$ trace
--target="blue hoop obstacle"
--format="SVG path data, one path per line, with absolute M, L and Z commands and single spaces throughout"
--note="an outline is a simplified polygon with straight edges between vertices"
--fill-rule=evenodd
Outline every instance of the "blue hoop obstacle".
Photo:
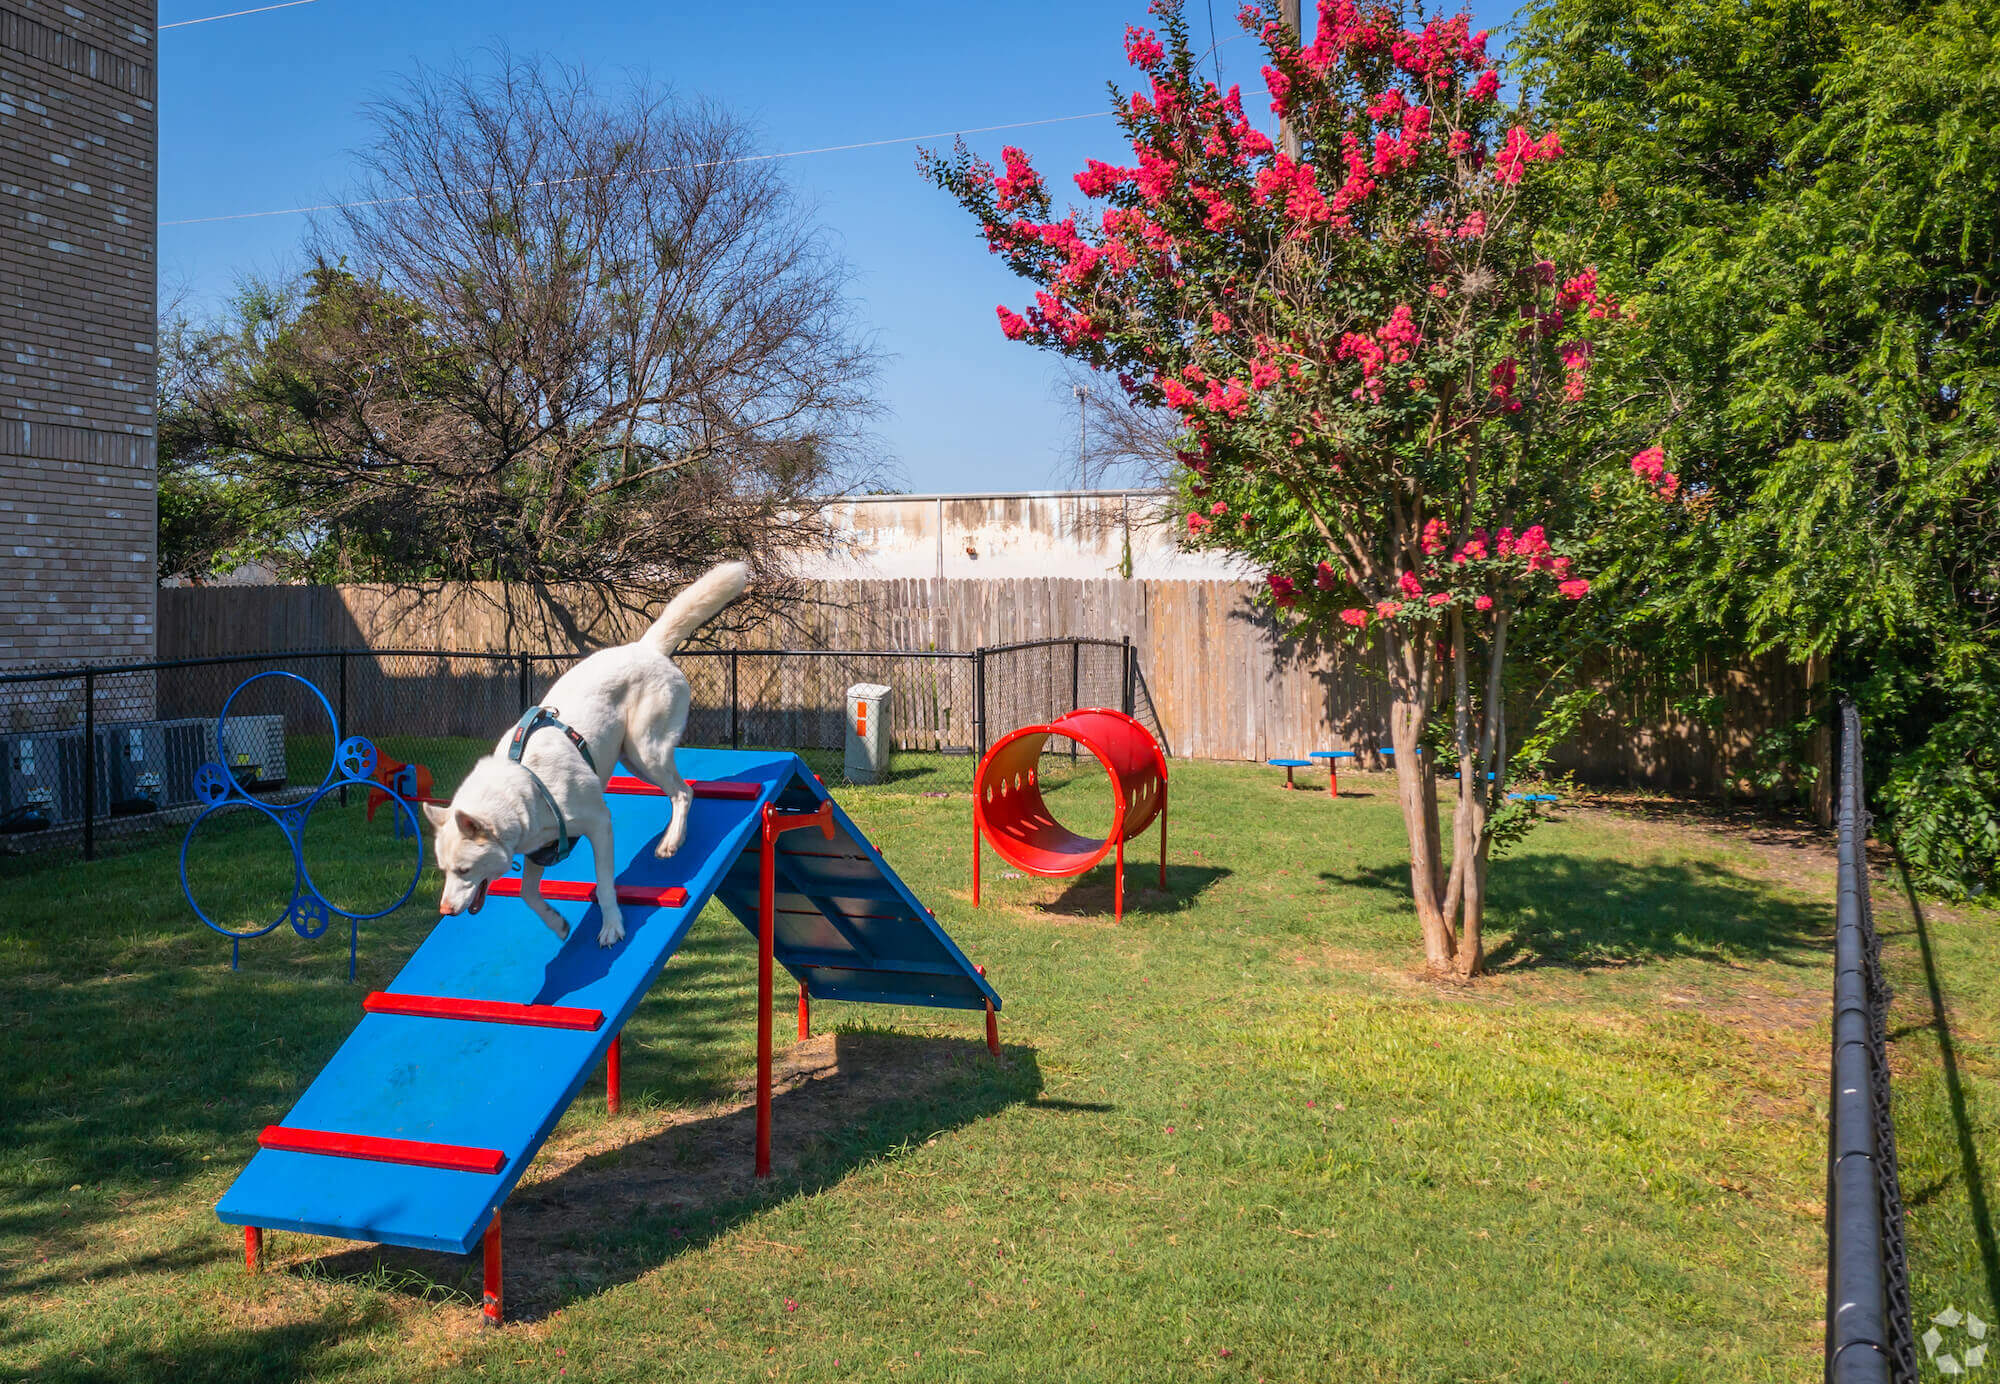
M 244 680 L 229 694 L 215 725 L 216 760 L 201 765 L 194 778 L 195 795 L 205 806 L 190 824 L 179 855 L 179 877 L 191 908 L 208 928 L 232 940 L 231 969 L 239 968 L 241 941 L 262 937 L 289 921 L 300 938 L 312 940 L 324 934 L 336 915 L 350 920 L 349 982 L 356 978 L 359 922 L 379 918 L 400 908 L 414 894 L 423 870 L 423 843 L 413 807 L 401 797 L 394 798 L 399 813 L 397 836 L 402 837 L 405 818 L 414 847 L 413 869 L 409 884 L 391 905 L 372 911 L 350 911 L 330 902 L 321 892 L 304 860 L 303 835 L 311 812 L 329 793 L 349 787 L 380 788 L 372 776 L 377 756 L 373 744 L 361 736 L 342 738 L 335 711 L 319 688 L 301 676 L 285 671 L 266 671 Z M 226 733 L 229 712 L 239 694 L 253 683 L 273 678 L 295 681 L 312 693 L 326 714 L 336 748 L 322 782 L 303 801 L 278 809 L 252 796 L 229 768 Z M 283 913 L 265 925 L 241 931 L 219 924 L 196 901 L 187 873 L 188 850 L 204 820 L 230 807 L 255 809 L 276 825 L 284 836 L 293 858 L 293 890 Z

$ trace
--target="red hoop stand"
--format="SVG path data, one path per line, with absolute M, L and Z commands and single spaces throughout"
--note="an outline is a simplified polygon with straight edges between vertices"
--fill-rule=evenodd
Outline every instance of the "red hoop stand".
M 1159 887 L 1165 890 L 1168 772 L 1164 754 L 1142 723 L 1118 710 L 1094 708 L 1076 710 L 1049 724 L 1019 728 L 996 742 L 981 760 L 975 782 L 973 861 L 973 904 L 981 902 L 981 839 L 1008 863 L 1028 873 L 1049 878 L 1079 875 L 1115 852 L 1114 918 L 1123 919 L 1125 846 L 1158 818 L 1160 825 Z M 1039 763 L 1047 740 L 1053 736 L 1065 736 L 1092 755 L 1104 769 L 1112 787 L 1114 812 L 1111 830 L 1102 841 L 1078 835 L 1058 822 L 1042 799 Z

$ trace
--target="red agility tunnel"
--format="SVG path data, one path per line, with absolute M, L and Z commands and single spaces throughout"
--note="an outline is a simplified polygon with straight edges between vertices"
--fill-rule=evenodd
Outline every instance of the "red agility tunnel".
M 1120 711 L 1094 708 L 1074 711 L 1050 724 L 1021 727 L 993 744 L 980 763 L 975 784 L 973 902 L 980 903 L 981 837 L 1005 860 L 1026 873 L 1052 878 L 1079 875 L 1115 851 L 1114 917 L 1122 919 L 1125 846 L 1158 818 L 1160 823 L 1160 887 L 1165 889 L 1168 773 L 1164 754 L 1144 725 Z M 1052 736 L 1068 737 L 1103 766 L 1112 788 L 1114 813 L 1110 833 L 1101 840 L 1078 835 L 1056 820 L 1041 795 L 1040 767 L 1044 746 Z

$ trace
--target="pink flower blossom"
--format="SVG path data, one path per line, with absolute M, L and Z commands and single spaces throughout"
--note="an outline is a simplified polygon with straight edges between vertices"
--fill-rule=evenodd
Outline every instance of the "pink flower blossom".
M 1421 336 L 1415 324 L 1410 307 L 1406 304 L 1399 304 L 1392 312 L 1389 320 L 1376 333 L 1376 339 L 1386 348 L 1388 363 L 1395 364 L 1405 363 L 1421 342 Z
M 1190 512 L 1187 516 L 1187 527 L 1190 536 L 1198 536 L 1206 529 L 1211 526 L 1211 521 L 1196 512 Z
M 1360 609 L 1350 608 L 1342 610 L 1339 614 L 1339 618 L 1348 625 L 1359 628 L 1365 626 L 1368 617 L 1366 612 Z
M 996 307 L 996 312 L 1004 335 L 1011 340 L 1018 340 L 1027 336 L 1031 327 L 1027 320 L 1003 305 Z
M 1476 609 L 1483 612 L 1491 610 L 1494 603 L 1491 596 L 1483 594 L 1475 598 L 1474 605 Z
M 1142 70 L 1151 71 L 1165 59 L 1165 50 L 1154 31 L 1132 26 L 1126 30 L 1125 38 L 1128 60 L 1133 66 Z
M 1552 130 L 1540 140 L 1533 139 L 1525 128 L 1517 126 L 1509 130 L 1501 149 L 1494 157 L 1495 179 L 1503 184 L 1516 184 L 1520 182 L 1527 164 L 1537 161 L 1552 160 L 1560 156 L 1562 152 L 1559 136 Z
M 1420 537 L 1420 550 L 1428 556 L 1443 552 L 1447 546 L 1446 541 L 1450 532 L 1448 524 L 1441 517 L 1434 517 L 1425 524 Z
M 1498 90 L 1499 78 L 1497 71 L 1489 68 L 1477 78 L 1467 92 L 1469 99 L 1475 102 L 1485 102 L 1495 98 Z
M 1382 600 L 1377 603 L 1375 608 L 1378 616 L 1385 619 L 1396 615 L 1402 608 L 1401 603 L 1393 600 Z
M 1220 517 L 1228 513 L 1228 507 L 1225 502 L 1218 500 L 1211 506 L 1210 513 L 1213 517 Z
M 1633 456 L 1631 460 L 1631 468 L 1633 473 L 1649 484 L 1663 498 L 1671 499 L 1678 490 L 1678 477 L 1665 470 L 1664 450 L 1656 444 Z
M 1042 180 L 1029 164 L 1027 155 L 1017 147 L 1007 146 L 1001 151 L 1007 173 L 994 181 L 997 207 L 1003 212 L 1012 212 L 1034 199 L 1043 189 Z
M 1269 574 L 1266 579 L 1271 590 L 1275 604 L 1281 607 L 1290 607 L 1296 602 L 1295 585 L 1291 579 L 1277 574 Z
M 1566 598 L 1573 600 L 1579 600 L 1585 596 L 1590 589 L 1590 583 L 1586 580 L 1578 578 L 1560 582 L 1558 590 Z
M 1482 239 L 1487 233 L 1487 219 L 1483 211 L 1474 210 L 1465 219 L 1454 233 L 1457 239 Z
M 1212 311 L 1210 324 L 1213 331 L 1218 334 L 1228 333 L 1233 325 L 1227 313 L 1219 310 Z
M 1087 159 L 1085 170 L 1076 174 L 1074 180 L 1079 189 L 1088 197 L 1103 197 L 1120 185 L 1134 180 L 1134 170 L 1102 162 L 1095 159 Z M 1117 230 L 1112 217 L 1107 213 L 1105 224 L 1107 230 Z
M 1424 589 L 1420 580 L 1415 573 L 1405 571 L 1399 576 L 1398 584 L 1404 594 L 1414 598 L 1424 594 Z
M 1448 603 L 1451 599 L 1450 594 L 1445 592 L 1431 593 L 1428 599 L 1428 604 L 1432 607 L 1440 606 Z

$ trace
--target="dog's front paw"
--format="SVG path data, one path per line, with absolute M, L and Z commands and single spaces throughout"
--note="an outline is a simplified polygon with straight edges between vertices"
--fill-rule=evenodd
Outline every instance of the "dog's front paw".
M 662 859 L 669 858 L 677 852 L 684 843 L 686 835 L 685 817 L 677 813 L 675 819 L 669 826 L 655 850 L 655 856 Z
M 622 914 L 615 910 L 606 910 L 598 935 L 599 947 L 610 947 L 622 940 L 625 934 L 622 922 Z
M 567 941 L 570 931 L 570 923 L 564 918 L 551 910 L 543 915 L 543 920 L 546 926 L 561 940 Z

